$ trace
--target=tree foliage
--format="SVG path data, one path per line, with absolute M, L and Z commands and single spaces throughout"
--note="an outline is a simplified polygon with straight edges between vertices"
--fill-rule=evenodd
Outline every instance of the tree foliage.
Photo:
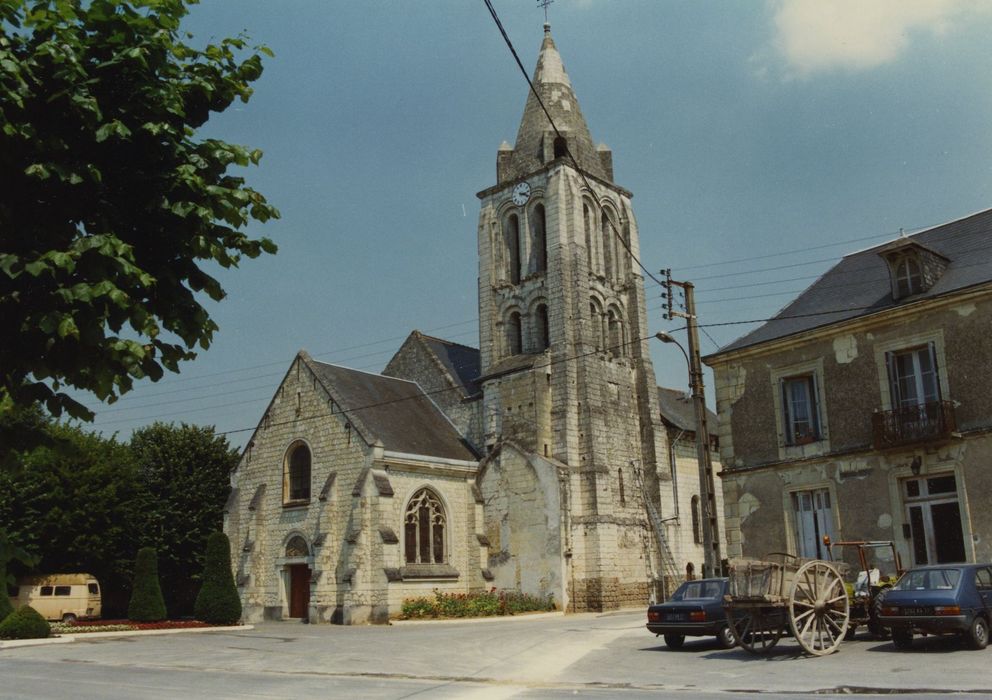
M 16 468 L 0 471 L 0 528 L 5 528 L 10 541 L 39 556 L 37 566 L 15 560 L 8 571 L 14 576 L 27 573 L 88 572 L 101 581 L 104 616 L 121 616 L 127 611 L 136 552 L 141 546 L 154 546 L 159 554 L 160 573 L 168 608 L 175 616 L 192 614 L 208 534 L 222 528 L 224 504 L 229 492 L 229 472 L 236 463 L 237 453 L 209 428 L 157 424 L 136 432 L 128 444 L 48 421 L 44 425 L 48 442 L 61 443 L 59 448 L 39 447 L 16 454 Z M 0 432 L 9 417 L 0 415 Z
M 0 412 L 42 402 L 52 414 L 92 419 L 91 412 L 61 390 L 67 386 L 93 392 L 99 399 L 111 401 L 131 388 L 133 380 L 148 377 L 155 380 L 195 356 L 195 347 L 208 348 L 217 327 L 200 301 L 221 299 L 226 293 L 208 268 L 237 266 L 241 258 L 276 252 L 270 239 L 252 239 L 243 231 L 252 220 L 263 222 L 279 214 L 263 197 L 228 170 L 259 163 L 260 151 L 195 135 L 210 116 L 253 94 L 250 84 L 261 76 L 263 47 L 250 49 L 244 37 L 228 38 L 200 49 L 183 43 L 179 27 L 191 0 L 4 0 L 0 5 L 0 233 L 0 337 L 17 342 L 0 342 Z
M 189 614 L 192 610 L 199 584 L 199 572 L 203 570 L 207 537 L 223 527 L 223 508 L 230 491 L 230 473 L 237 463 L 238 453 L 232 449 L 225 438 L 216 436 L 212 428 L 184 425 L 179 427 L 158 423 L 135 432 L 128 444 L 142 490 L 136 528 L 142 533 L 142 540 L 159 551 L 159 570 L 168 608 L 175 613 Z
M 207 540 L 206 561 L 203 577 L 203 585 L 196 599 L 194 612 L 196 619 L 213 624 L 234 624 L 240 620 L 242 607 L 233 576 L 229 538 L 222 532 L 214 532 Z
M 128 606 L 128 619 L 143 622 L 154 622 L 166 619 L 167 613 L 158 574 L 156 549 L 146 546 L 138 551 L 135 563 L 134 577 L 130 602 Z

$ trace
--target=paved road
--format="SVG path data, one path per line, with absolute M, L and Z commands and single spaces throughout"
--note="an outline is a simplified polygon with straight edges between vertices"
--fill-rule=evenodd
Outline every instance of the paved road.
M 672 652 L 643 628 L 643 612 L 448 623 L 401 624 L 388 627 L 343 627 L 277 623 L 264 624 L 251 631 L 108 639 L 0 650 L 0 698 L 283 698 L 316 697 L 406 698 L 417 697 L 493 700 L 498 698 L 649 697 L 675 695 L 693 700 L 759 692 L 770 698 L 823 694 L 866 694 L 913 693 L 915 697 L 940 697 L 955 691 L 992 697 L 992 651 L 966 651 L 953 639 L 918 639 L 914 650 L 901 653 L 888 643 L 860 639 L 845 643 L 838 654 L 820 658 L 801 657 L 796 644 L 786 639 L 766 658 L 754 657 L 741 650 L 721 650 L 707 639 L 688 643 L 682 651 Z

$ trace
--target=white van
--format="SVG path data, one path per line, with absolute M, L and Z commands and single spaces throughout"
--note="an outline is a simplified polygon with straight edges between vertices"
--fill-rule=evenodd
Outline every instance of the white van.
M 30 605 L 47 620 L 57 620 L 69 623 L 78 619 L 100 618 L 102 601 L 99 583 L 93 576 L 83 573 L 73 574 L 52 574 L 28 577 L 19 581 L 17 597 L 11 600 L 15 608 Z

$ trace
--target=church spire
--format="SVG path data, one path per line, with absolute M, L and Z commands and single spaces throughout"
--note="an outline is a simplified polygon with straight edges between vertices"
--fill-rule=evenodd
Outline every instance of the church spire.
M 602 145 L 598 150 L 594 144 L 562 61 L 551 35 L 550 24 L 545 23 L 543 41 L 532 80 L 535 89 L 580 167 L 591 175 L 612 182 L 612 156 Z M 501 182 L 526 176 L 559 157 L 564 157 L 564 149 L 534 93 L 529 91 L 514 147 L 505 168 L 501 168 L 500 177 Z

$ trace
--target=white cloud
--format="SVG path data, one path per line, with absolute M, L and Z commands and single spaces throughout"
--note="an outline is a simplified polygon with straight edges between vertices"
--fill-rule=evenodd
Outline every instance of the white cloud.
M 893 61 L 906 49 L 915 33 L 942 35 L 977 14 L 992 11 L 992 3 L 987 0 L 779 0 L 774 3 L 775 47 L 786 61 L 791 72 L 803 77 L 818 71 L 837 69 L 854 71 L 870 69 Z

